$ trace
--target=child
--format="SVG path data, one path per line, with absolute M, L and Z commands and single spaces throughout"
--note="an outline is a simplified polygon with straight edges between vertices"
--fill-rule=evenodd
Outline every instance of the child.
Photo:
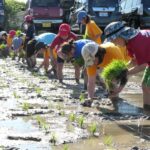
M 87 13 L 84 11 L 79 11 L 77 15 L 77 20 L 79 24 L 82 23 L 80 24 L 86 25 L 85 36 L 85 38 L 90 39 L 94 41 L 99 44 L 101 44 L 101 39 L 102 31 L 96 24 L 93 20 L 91 20 Z
M 71 32 L 70 25 L 69 25 L 65 23 L 64 23 L 62 24 L 61 24 L 59 28 L 59 32 L 58 33 L 53 41 L 50 46 L 50 57 L 53 63 L 56 64 L 56 62 L 53 55 L 53 49 L 56 49 L 56 53 L 58 51 L 60 47 L 63 43 L 68 41 L 72 39 L 75 40 L 77 39 L 77 35 Z M 63 74 L 62 72 L 63 68 L 64 60 L 58 56 L 57 59 L 57 77 L 60 83 L 64 82 L 63 81 Z
M 82 49 L 82 54 L 85 64 L 86 69 L 87 71 L 88 79 L 87 88 L 88 92 L 88 96 L 89 100 L 85 101 L 85 105 L 87 104 L 89 106 L 92 104 L 92 100 L 94 96 L 95 88 L 96 76 L 98 71 L 101 70 L 115 59 L 116 60 L 124 60 L 124 57 L 120 49 L 112 43 L 107 43 L 99 45 L 98 44 L 94 42 L 90 42 L 90 43 L 85 44 Z
M 127 46 L 127 49 L 132 59 L 131 63 L 134 65 L 133 68 L 129 69 L 128 71 L 128 75 L 131 75 L 136 73 L 144 69 L 146 65 L 148 65 L 147 66 L 144 73 L 142 82 L 143 98 L 143 102 L 144 108 L 150 108 L 150 30 L 139 30 L 129 27 L 126 26 L 125 22 L 119 22 L 121 21 L 117 22 L 113 22 L 106 26 L 105 30 L 104 30 L 106 38 L 106 41 L 111 41 L 117 45 L 123 46 Z M 122 89 L 120 86 L 119 88 L 114 91 L 114 95 L 115 94 L 119 93 Z
M 83 39 L 75 41 L 72 40 L 68 42 L 66 42 L 62 45 L 60 49 L 57 53 L 59 57 L 63 59 L 70 60 L 74 66 L 75 68 L 75 79 L 77 83 L 79 83 L 80 73 L 80 68 L 84 66 L 84 62 L 83 58 L 81 54 L 82 48 L 86 43 L 91 42 L 92 42 L 91 40 Z

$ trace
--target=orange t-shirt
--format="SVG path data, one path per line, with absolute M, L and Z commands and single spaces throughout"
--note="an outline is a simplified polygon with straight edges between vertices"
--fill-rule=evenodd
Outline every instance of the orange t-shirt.
M 113 61 L 114 60 L 125 60 L 122 51 L 121 53 L 121 49 L 113 44 L 114 43 L 104 43 L 106 44 L 101 44 L 101 48 L 102 47 L 106 49 L 106 53 L 105 55 L 102 63 L 98 65 L 94 65 L 89 67 L 87 67 L 87 72 L 88 76 L 92 76 L 96 75 L 97 69 L 98 68 L 103 68 Z
M 101 37 L 99 36 L 97 39 L 96 36 L 99 35 L 103 34 L 102 33 L 102 31 L 96 24 L 92 19 L 90 22 L 86 24 L 85 37 L 86 37 L 94 41 L 99 44 L 101 44 Z
M 12 45 L 12 42 L 13 38 L 11 38 L 8 34 L 7 40 L 7 44 L 10 49 Z

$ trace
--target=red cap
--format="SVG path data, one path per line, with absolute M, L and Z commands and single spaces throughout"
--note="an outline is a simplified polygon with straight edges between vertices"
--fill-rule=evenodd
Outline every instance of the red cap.
M 24 21 L 27 22 L 31 22 L 33 19 L 34 18 L 30 15 L 26 15 L 24 18 Z
M 12 38 L 16 35 L 16 31 L 15 30 L 11 30 L 10 29 L 9 34 Z
M 59 28 L 59 35 L 62 36 L 67 36 L 70 32 L 70 25 L 63 23 L 65 24 L 61 24 Z

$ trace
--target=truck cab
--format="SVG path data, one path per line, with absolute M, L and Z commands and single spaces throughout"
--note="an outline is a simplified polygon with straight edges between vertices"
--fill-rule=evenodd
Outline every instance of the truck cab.
M 139 27 L 144 28 L 149 28 L 150 26 L 150 1 L 148 0 L 121 0 L 120 3 L 120 11 L 122 15 L 122 20 L 126 21 L 130 27 L 131 26 L 137 28 Z
M 38 30 L 43 28 L 50 29 L 57 28 L 63 21 L 63 10 L 60 5 L 60 1 L 58 0 L 28 0 L 26 6 L 26 15 L 31 15 L 33 16 L 33 20 L 37 31 Z

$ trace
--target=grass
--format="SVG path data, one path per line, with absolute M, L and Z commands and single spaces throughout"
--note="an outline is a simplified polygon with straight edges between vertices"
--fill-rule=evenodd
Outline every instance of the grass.
M 38 87 L 36 87 L 35 90 L 38 95 L 41 95 L 42 89 Z
M 21 97 L 19 96 L 18 96 L 16 92 L 13 92 L 14 99 L 15 98 L 17 99 Z
M 103 140 L 103 143 L 107 146 L 112 147 L 113 141 L 112 136 L 108 135 L 109 136 L 105 136 Z

